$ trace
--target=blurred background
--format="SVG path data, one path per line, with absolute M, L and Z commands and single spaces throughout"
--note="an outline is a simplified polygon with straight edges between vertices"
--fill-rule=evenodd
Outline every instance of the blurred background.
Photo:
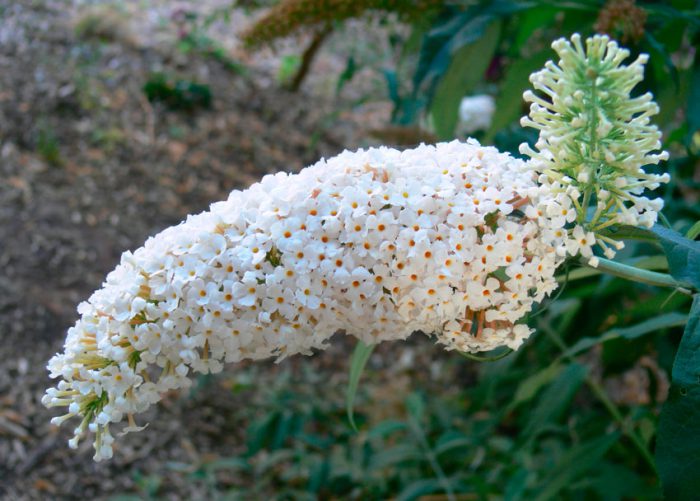
M 76 320 L 76 306 L 98 287 L 124 250 L 137 248 L 149 236 L 274 171 L 291 171 L 347 149 L 383 144 L 400 147 L 470 136 L 516 154 L 518 145 L 536 136 L 518 125 L 529 75 L 555 55 L 548 45 L 561 35 L 608 33 L 636 54 L 644 51 L 651 56 L 640 92 L 653 91 L 662 111 L 656 119 L 672 158 L 659 168 L 671 172 L 673 181 L 664 189 L 665 215 L 682 232 L 700 218 L 700 4 L 695 0 L 653 2 L 577 0 L 562 2 L 538 0 L 238 0 L 166 1 L 0 0 L 0 496 L 4 499 L 393 499 L 404 500 L 539 499 L 659 499 L 659 482 L 649 458 L 653 452 L 659 409 L 668 394 L 670 369 L 689 305 L 687 297 L 574 268 L 562 269 L 560 297 L 542 305 L 529 321 L 538 331 L 521 350 L 497 362 L 476 362 L 442 350 L 427 337 L 415 334 L 407 343 L 380 346 L 371 356 L 354 404 L 359 433 L 348 426 L 344 401 L 353 341 L 339 334 L 331 349 L 311 357 L 233 366 L 220 375 L 200 377 L 189 393 L 169 395 L 147 415 L 148 431 L 122 439 L 111 462 L 94 464 L 89 440 L 75 452 L 67 448 L 70 424 L 60 431 L 48 423 L 52 414 L 38 402 L 49 383 L 44 364 L 61 349 L 66 329 Z M 668 265 L 653 245 L 631 242 L 618 259 L 649 269 L 664 270 Z

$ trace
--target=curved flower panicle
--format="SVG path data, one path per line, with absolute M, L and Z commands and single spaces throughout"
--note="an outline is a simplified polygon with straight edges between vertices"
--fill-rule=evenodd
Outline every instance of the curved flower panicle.
M 649 199 L 643 194 L 670 180 L 668 174 L 659 175 L 645 172 L 644 167 L 668 159 L 668 152 L 661 151 L 660 130 L 649 121 L 659 110 L 650 93 L 631 98 L 632 89 L 643 79 L 644 65 L 649 58 L 644 53 L 627 66 L 621 63 L 631 54 L 606 36 L 597 35 L 586 40 L 585 49 L 579 35 L 575 33 L 570 40 L 560 39 L 551 45 L 560 57 L 559 63 L 548 62 L 544 69 L 531 75 L 531 82 L 539 94 L 528 91 L 523 96 L 531 104 L 529 117 L 523 117 L 520 124 L 538 129 L 540 133 L 534 150 L 526 144 L 521 145 L 521 152 L 531 157 L 531 166 L 541 174 L 540 182 L 551 187 L 554 192 L 568 192 L 578 212 L 577 223 L 595 233 L 597 242 L 609 257 L 615 254 L 613 248 L 621 248 L 622 244 L 600 233 L 608 227 L 618 224 L 653 226 L 663 205 L 661 198 Z M 587 211 L 591 204 L 596 209 L 591 216 Z
M 190 386 L 190 372 L 219 372 L 225 362 L 286 356 L 324 348 L 333 334 L 341 329 L 367 343 L 404 339 L 416 330 L 432 334 L 449 349 L 480 351 L 505 346 L 516 348 L 532 333 L 521 319 L 558 285 L 553 274 L 570 250 L 589 252 L 591 243 L 568 237 L 565 228 L 575 211 L 569 198 L 538 185 L 524 162 L 472 141 L 420 147 L 402 152 L 387 148 L 344 153 L 294 174 L 269 175 L 246 191 L 233 191 L 227 201 L 213 204 L 210 211 L 194 216 L 150 239 L 135 252 L 126 252 L 102 288 L 79 306 L 80 319 L 68 332 L 64 351 L 49 361 L 51 376 L 61 380 L 44 395 L 44 405 L 66 407 L 68 413 L 53 419 L 57 425 L 74 416 L 81 420 L 69 444 L 74 447 L 88 431 L 95 432 L 95 460 L 111 457 L 113 440 L 109 427 L 127 418 L 126 432 L 140 430 L 132 415 L 145 411 L 168 390 Z
M 248 47 L 254 47 L 298 33 L 302 28 L 311 28 L 321 25 L 327 25 L 373 13 L 395 13 L 405 19 L 415 19 L 442 7 L 440 0 L 355 0 L 351 2 L 346 0 L 282 0 L 268 10 L 262 17 L 240 34 L 240 38 Z

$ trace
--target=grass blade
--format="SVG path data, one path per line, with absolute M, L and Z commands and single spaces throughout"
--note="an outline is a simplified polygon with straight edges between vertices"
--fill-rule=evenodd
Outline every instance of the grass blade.
M 376 345 L 365 345 L 362 341 L 358 341 L 351 358 L 349 379 L 346 397 L 346 404 L 347 416 L 351 426 L 356 431 L 358 431 L 354 418 L 354 413 L 353 411 L 355 398 L 360 378 L 367 362 Z

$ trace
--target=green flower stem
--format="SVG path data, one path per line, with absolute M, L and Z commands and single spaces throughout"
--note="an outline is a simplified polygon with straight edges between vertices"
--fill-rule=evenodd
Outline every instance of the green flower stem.
M 590 203 L 591 194 L 592 190 L 590 186 L 587 186 L 584 191 L 583 202 L 579 205 L 577 199 L 573 198 L 572 199 L 575 203 L 578 213 L 578 223 L 583 224 L 585 220 L 587 209 Z
M 596 211 L 592 219 L 589 223 L 589 227 L 594 227 L 597 225 L 599 218 L 605 214 L 607 214 L 610 209 L 615 203 L 614 199 L 610 199 L 605 206 L 601 207 L 597 207 Z M 596 191 L 596 198 L 598 198 L 598 194 Z
M 620 224 L 614 219 L 610 219 L 606 221 L 596 225 L 590 224 L 589 225 L 592 231 L 596 232 L 596 233 L 604 229 L 616 224 Z
M 465 358 L 479 362 L 492 362 L 500 360 L 513 353 L 515 351 L 511 349 L 508 349 L 497 355 L 491 356 L 481 356 L 470 354 L 472 353 L 456 351 Z
M 590 376 L 586 376 L 586 381 L 589 387 L 605 407 L 613 418 L 619 423 L 624 434 L 632 441 L 652 470 L 657 473 L 655 461 L 651 453 L 644 443 L 643 439 L 635 432 L 633 428 L 621 413 L 619 409 L 615 404 L 608 396 L 603 387 Z
M 695 240 L 700 234 L 700 221 L 698 221 L 690 228 L 686 234 L 686 238 L 690 239 L 691 240 Z
M 589 128 L 588 145 L 589 147 L 588 158 L 592 160 L 590 163 L 593 169 L 595 173 L 599 166 L 595 160 L 597 156 L 596 152 L 598 144 L 598 124 L 599 120 L 598 111 L 599 106 L 597 93 L 596 78 L 598 75 L 597 69 L 589 67 L 586 72 L 586 76 L 590 81 L 589 99 L 586 101 L 589 120 Z M 583 201 L 578 216 L 578 220 L 579 224 L 583 224 L 585 220 L 587 211 L 596 180 L 594 176 L 587 184 L 584 189 Z
M 649 270 L 658 270 L 663 271 L 668 270 L 668 263 L 664 255 L 657 255 L 655 256 L 647 256 L 636 258 L 628 263 L 638 269 Z M 566 273 L 559 274 L 556 278 L 559 283 L 569 282 L 583 279 L 602 274 L 604 272 L 598 268 L 594 268 L 590 266 L 584 266 L 568 271 L 568 278 Z
M 658 215 L 660 221 L 666 228 L 671 229 L 672 229 L 672 226 L 670 222 L 666 216 L 661 212 L 659 212 Z
M 622 431 L 632 442 L 653 471 L 658 474 L 653 456 L 645 444 L 642 438 L 638 435 L 619 409 L 609 397 L 600 383 L 587 374 L 585 381 L 595 396 L 603 405 L 609 413 L 618 423 Z M 566 354 L 569 352 L 569 348 L 561 338 L 554 330 L 547 326 L 540 326 L 540 329 L 544 331 L 554 343 L 562 352 L 562 356 L 569 361 L 575 361 L 573 356 Z
M 449 480 L 437 459 L 436 455 L 430 445 L 419 423 L 414 416 L 410 415 L 409 418 L 409 425 L 410 429 L 419 442 L 424 451 L 425 455 L 439 482 L 445 491 L 446 497 L 448 501 L 456 501 L 455 495 Z
M 660 273 L 638 268 L 607 259 L 603 258 L 599 258 L 599 262 L 596 269 L 605 273 L 632 281 L 662 287 L 670 287 L 688 295 L 692 295 L 692 286 L 678 281 L 668 274 Z M 586 266 L 591 266 L 584 260 L 579 261 Z

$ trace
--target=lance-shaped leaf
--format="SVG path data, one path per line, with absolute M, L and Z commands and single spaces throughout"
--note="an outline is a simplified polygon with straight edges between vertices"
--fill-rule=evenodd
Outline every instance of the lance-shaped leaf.
M 666 498 L 670 500 L 696 500 L 700 489 L 700 294 L 696 294 L 693 303 L 687 325 L 674 362 L 672 374 L 672 384 L 668 400 L 664 405 L 660 419 L 656 450 L 656 459 Z

